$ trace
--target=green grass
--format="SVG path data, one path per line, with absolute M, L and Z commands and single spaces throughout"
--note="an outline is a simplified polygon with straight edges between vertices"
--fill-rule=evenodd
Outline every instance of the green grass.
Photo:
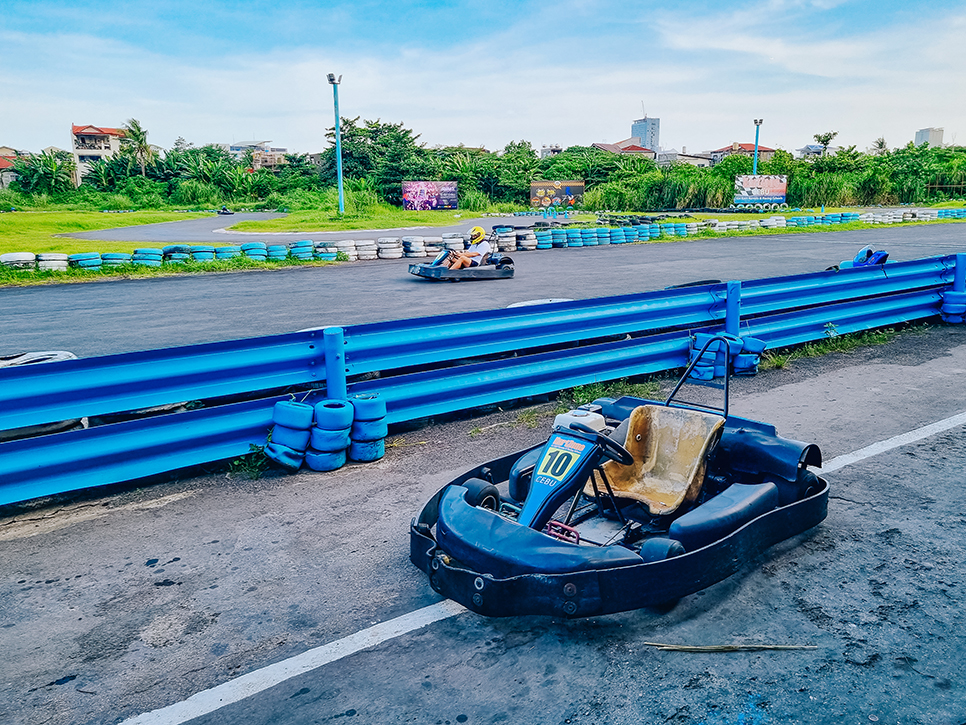
M 792 364 L 795 360 L 818 357 L 833 353 L 849 354 L 860 348 L 887 344 L 900 334 L 900 330 L 891 327 L 840 335 L 835 333 L 833 324 L 828 330 L 829 338 L 790 348 L 781 348 L 771 351 L 767 351 L 762 355 L 759 370 L 782 369 Z M 914 332 L 923 330 L 926 326 L 915 326 L 904 330 Z
M 205 273 L 219 273 L 264 270 L 274 270 L 295 266 L 326 266 L 339 263 L 326 261 L 304 261 L 293 259 L 273 261 L 258 261 L 241 256 L 226 260 L 195 261 L 190 260 L 183 264 L 166 263 L 159 267 L 152 267 L 130 264 L 98 269 L 78 268 L 71 267 L 64 271 L 23 270 L 0 266 L 0 287 L 19 287 L 69 283 L 78 283 L 119 279 L 145 278 Z
M 143 247 L 146 243 L 128 242 L 112 242 L 58 237 L 54 235 L 173 221 L 182 221 L 211 215 L 200 212 L 142 211 L 120 214 L 80 211 L 19 211 L 0 214 L 0 253 L 13 252 L 26 252 L 39 253 L 48 252 L 75 253 L 95 251 L 102 252 L 129 252 L 138 247 Z
M 579 386 L 562 391 L 558 394 L 556 412 L 565 412 L 603 397 L 618 398 L 622 396 L 633 396 L 651 399 L 660 392 L 661 384 L 659 380 L 649 380 L 642 382 L 631 382 L 627 377 L 612 381 L 600 382 Z

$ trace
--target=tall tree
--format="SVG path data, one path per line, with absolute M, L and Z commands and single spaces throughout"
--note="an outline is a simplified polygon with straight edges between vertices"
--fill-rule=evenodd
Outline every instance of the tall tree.
M 835 131 L 823 132 L 825 133 L 815 134 L 813 137 L 816 142 L 822 146 L 822 155 L 825 156 L 828 148 L 832 141 L 839 133 Z
M 21 190 L 30 193 L 55 194 L 70 191 L 74 185 L 75 166 L 72 155 L 63 151 L 45 152 L 38 155 L 17 158 L 14 162 L 14 170 L 18 176 L 17 184 Z
M 131 154 L 140 167 L 141 176 L 146 176 L 146 165 L 152 161 L 156 155 L 154 147 L 149 144 L 147 139 L 148 133 L 146 129 L 142 128 L 138 120 L 133 118 L 128 120 L 122 128 L 124 135 L 121 139 L 122 148 Z
M 876 156 L 883 156 L 889 152 L 889 148 L 883 136 L 876 139 L 871 148 L 871 153 Z

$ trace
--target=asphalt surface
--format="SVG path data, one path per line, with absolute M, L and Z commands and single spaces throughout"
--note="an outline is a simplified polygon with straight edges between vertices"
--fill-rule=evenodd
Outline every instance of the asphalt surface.
M 877 455 L 827 475 L 832 488 L 828 519 L 815 529 L 769 550 L 728 580 L 682 600 L 669 611 L 641 611 L 575 621 L 538 617 L 493 620 L 465 612 L 336 660 L 189 722 L 193 723 L 429 723 L 903 723 L 966 723 L 966 680 L 960 665 L 966 646 L 960 615 L 966 601 L 964 559 L 966 427 L 960 427 Z M 385 460 L 330 473 L 269 474 L 257 480 L 225 472 L 0 515 L 0 721 L 19 725 L 113 723 L 175 703 L 203 690 L 440 601 L 408 559 L 408 523 L 429 496 L 463 469 L 545 438 L 552 418 L 552 404 L 446 423 L 392 437 Z M 966 327 L 938 326 L 925 332 L 907 333 L 885 346 L 795 362 L 788 367 L 734 382 L 732 411 L 776 424 L 780 434 L 820 444 L 827 460 L 965 411 Z M 742 643 L 811 645 L 809 650 L 699 654 L 656 650 L 645 642 L 701 645 Z
M 869 230 L 727 238 L 655 244 L 618 245 L 515 253 L 515 278 L 454 284 L 434 282 L 407 274 L 407 259 L 227 274 L 195 275 L 35 287 L 0 289 L 0 317 L 3 321 L 0 355 L 39 350 L 63 349 L 84 357 L 289 332 L 301 329 L 499 308 L 520 301 L 551 298 L 580 299 L 639 292 L 706 279 L 745 280 L 823 270 L 868 245 L 887 250 L 895 261 L 966 251 L 966 223 L 918 224 Z M 183 231 L 212 218 L 138 227 L 174 235 L 165 241 L 186 240 Z M 135 227 L 111 231 L 133 237 Z

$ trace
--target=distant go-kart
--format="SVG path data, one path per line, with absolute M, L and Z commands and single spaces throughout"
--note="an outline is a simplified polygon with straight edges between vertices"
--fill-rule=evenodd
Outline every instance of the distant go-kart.
M 665 403 L 630 397 L 597 400 L 597 406 L 560 415 L 546 443 L 479 465 L 451 481 L 431 498 L 410 526 L 410 560 L 427 574 L 435 591 L 487 616 L 543 615 L 585 617 L 668 604 L 729 577 L 771 546 L 814 527 L 827 516 L 829 484 L 807 469 L 822 463 L 819 447 L 779 437 L 773 426 L 728 414 L 728 378 L 725 382 L 722 409 L 674 400 L 698 358 L 694 359 Z
M 513 278 L 514 274 L 513 260 L 508 256 L 498 252 L 488 254 L 480 265 L 456 270 L 443 266 L 442 262 L 450 255 L 450 250 L 442 250 L 430 264 L 410 264 L 408 272 L 414 275 L 431 280 L 450 281 L 497 279 Z

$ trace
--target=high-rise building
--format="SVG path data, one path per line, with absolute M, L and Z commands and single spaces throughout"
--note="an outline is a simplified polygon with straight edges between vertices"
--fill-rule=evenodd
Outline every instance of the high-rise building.
M 942 147 L 943 143 L 943 128 L 935 128 L 931 127 L 917 131 L 915 137 L 914 145 L 919 146 L 928 143 L 930 147 Z
M 644 118 L 633 121 L 631 128 L 631 137 L 635 137 L 640 138 L 644 147 L 656 152 L 659 151 L 660 129 L 660 119 L 645 116 Z

